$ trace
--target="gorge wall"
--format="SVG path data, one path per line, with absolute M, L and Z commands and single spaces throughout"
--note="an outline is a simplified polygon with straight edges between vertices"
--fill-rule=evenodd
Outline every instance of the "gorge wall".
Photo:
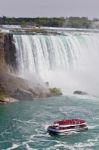
M 16 50 L 14 41 L 13 36 L 13 34 L 5 34 L 4 39 L 4 58 L 6 62 L 7 65 L 12 66 L 13 69 L 16 69 L 17 68 L 16 59 Z

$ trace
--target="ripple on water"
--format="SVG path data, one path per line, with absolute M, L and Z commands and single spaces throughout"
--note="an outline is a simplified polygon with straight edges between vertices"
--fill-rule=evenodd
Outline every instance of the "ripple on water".
M 64 97 L 63 100 L 61 96 L 61 99 L 51 99 L 47 101 L 43 100 L 39 102 L 40 101 L 25 102 L 18 105 L 19 104 L 14 104 L 16 109 L 11 109 L 13 105 L 8 105 L 6 108 L 4 105 L 0 111 L 3 109 L 6 111 L 2 111 L 2 116 L 0 116 L 0 122 L 1 120 L 0 127 L 0 150 L 9 150 L 13 149 L 20 150 L 94 150 L 98 150 L 99 148 L 99 116 L 98 100 L 97 102 L 91 99 L 86 100 L 78 99 L 71 97 Z M 82 118 L 87 121 L 89 130 L 86 132 L 73 133 L 66 135 L 58 136 L 51 136 L 46 132 L 48 125 L 54 122 L 55 120 L 67 118 L 73 118 L 76 117 Z M 15 110 L 19 111 L 16 114 Z M 6 114 L 10 114 L 11 115 L 6 115 Z M 5 120 L 3 119 L 6 118 Z

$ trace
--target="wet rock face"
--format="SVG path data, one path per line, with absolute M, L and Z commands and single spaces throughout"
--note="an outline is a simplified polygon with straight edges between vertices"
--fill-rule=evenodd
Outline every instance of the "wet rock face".
M 77 91 L 79 90 L 75 91 L 74 90 L 73 94 L 86 95 L 88 95 L 88 93 L 83 91 Z
M 20 100 L 33 100 L 33 96 L 32 93 L 27 90 L 17 88 L 14 93 L 13 97 Z
M 4 37 L 4 55 L 5 61 L 8 65 L 13 66 L 11 67 L 15 70 L 17 67 L 16 54 L 16 50 L 13 38 L 13 34 L 6 34 Z
M 4 34 L 0 33 L 0 64 L 4 62 Z
M 5 97 L 11 97 L 15 99 L 22 100 L 33 100 L 35 98 L 40 98 L 52 96 L 52 95 L 49 90 L 49 89 L 44 87 L 41 85 L 35 84 L 35 86 L 33 82 L 32 84 L 32 80 L 30 85 L 28 81 L 28 80 L 23 79 L 18 77 L 14 75 L 14 76 L 9 73 L 4 72 L 0 72 L 0 95 L 2 99 L 2 96 L 5 100 Z

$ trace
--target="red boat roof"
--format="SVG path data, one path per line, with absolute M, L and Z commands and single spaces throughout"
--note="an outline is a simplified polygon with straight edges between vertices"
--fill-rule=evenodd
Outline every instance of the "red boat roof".
M 61 120 L 54 122 L 54 124 L 65 125 L 77 124 L 81 124 L 86 123 L 86 121 L 79 119 L 73 119 L 69 120 Z

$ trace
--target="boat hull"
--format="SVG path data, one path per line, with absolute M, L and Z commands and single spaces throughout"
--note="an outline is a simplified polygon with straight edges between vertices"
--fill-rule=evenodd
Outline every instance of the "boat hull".
M 51 135 L 59 135 L 68 134 L 74 132 L 79 132 L 88 130 L 88 127 L 84 127 L 84 128 L 73 129 L 65 130 L 60 130 L 49 128 L 48 127 L 47 132 Z

